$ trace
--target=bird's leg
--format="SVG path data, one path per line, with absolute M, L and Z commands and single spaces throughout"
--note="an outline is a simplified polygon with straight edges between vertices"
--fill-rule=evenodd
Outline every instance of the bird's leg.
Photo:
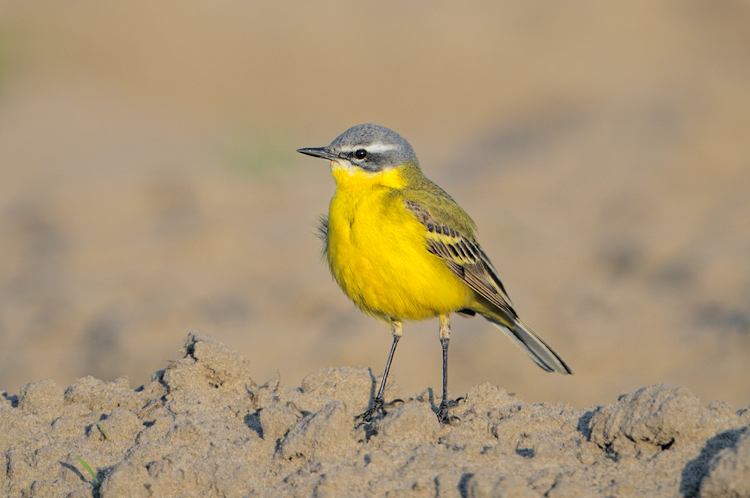
M 388 375 L 392 361 L 398 342 L 402 335 L 402 323 L 394 319 L 391 323 L 393 342 L 389 353 L 386 365 L 379 389 L 373 403 L 372 407 L 364 413 L 357 417 L 362 419 L 365 422 L 371 422 L 373 414 L 379 411 L 383 411 L 384 399 L 384 392 Z
M 442 400 L 439 408 L 438 415 L 439 420 L 444 423 L 448 423 L 449 419 L 448 414 L 447 387 L 448 379 L 448 347 L 450 339 L 450 314 L 441 314 L 439 318 L 440 327 L 439 332 L 439 336 L 442 349 L 443 383 L 442 388 L 443 386 Z

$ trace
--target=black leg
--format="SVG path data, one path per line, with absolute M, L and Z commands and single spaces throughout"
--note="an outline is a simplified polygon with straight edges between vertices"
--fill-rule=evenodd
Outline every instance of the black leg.
M 449 419 L 448 414 L 448 396 L 447 392 L 448 378 L 448 347 L 450 339 L 450 319 L 449 315 L 440 315 L 440 340 L 442 349 L 443 385 L 442 401 L 439 408 L 438 415 L 439 420 L 444 423 L 448 423 Z
M 384 402 L 384 392 L 388 376 L 392 361 L 398 342 L 402 335 L 402 326 L 400 321 L 393 321 L 392 326 L 393 342 L 388 357 L 384 373 L 378 391 L 371 408 L 356 418 L 360 418 L 365 422 L 371 422 L 373 414 L 380 411 L 384 412 L 383 408 Z

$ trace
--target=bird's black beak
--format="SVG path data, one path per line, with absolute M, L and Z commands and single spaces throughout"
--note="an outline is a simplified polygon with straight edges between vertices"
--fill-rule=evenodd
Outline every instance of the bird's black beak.
M 307 155 L 326 159 L 330 160 L 334 160 L 338 158 L 338 155 L 332 152 L 329 148 L 325 147 L 319 148 L 302 148 L 297 150 L 297 152 Z

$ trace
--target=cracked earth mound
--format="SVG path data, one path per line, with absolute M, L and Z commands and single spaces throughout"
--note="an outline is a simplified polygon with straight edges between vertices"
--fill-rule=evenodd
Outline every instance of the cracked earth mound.
M 361 426 L 353 420 L 366 409 L 377 379 L 365 368 L 328 368 L 310 373 L 299 387 L 285 387 L 275 380 L 258 387 L 251 378 L 252 366 L 238 353 L 197 332 L 188 335 L 182 359 L 155 373 L 149 385 L 133 390 L 125 378 L 109 383 L 88 377 L 65 389 L 45 380 L 26 385 L 18 395 L 5 396 L 0 408 L 0 447 L 6 466 L 0 474 L 0 494 L 7 496 L 60 497 L 173 497 L 328 496 L 586 497 L 590 496 L 689 497 L 750 497 L 750 410 L 735 410 L 720 401 L 706 406 L 686 388 L 655 384 L 621 396 L 614 404 L 577 410 L 564 403 L 528 404 L 487 383 L 474 387 L 451 408 L 452 425 L 438 424 L 431 390 L 413 399 L 391 403 L 386 415 Z M 386 400 L 398 398 L 397 388 L 389 385 Z M 96 480 L 77 459 L 85 461 L 96 475 Z

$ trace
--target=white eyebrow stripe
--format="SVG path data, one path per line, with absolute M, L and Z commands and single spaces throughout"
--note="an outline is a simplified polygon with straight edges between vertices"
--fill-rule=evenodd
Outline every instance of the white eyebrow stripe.
M 387 145 L 380 143 L 376 143 L 364 148 L 369 152 L 374 153 L 384 152 L 388 151 L 393 150 L 398 147 L 395 145 Z
M 350 152 L 361 149 L 364 149 L 370 153 L 377 153 L 384 152 L 396 149 L 398 145 L 389 144 L 387 145 L 379 142 L 367 145 L 346 146 L 339 149 L 343 152 Z

